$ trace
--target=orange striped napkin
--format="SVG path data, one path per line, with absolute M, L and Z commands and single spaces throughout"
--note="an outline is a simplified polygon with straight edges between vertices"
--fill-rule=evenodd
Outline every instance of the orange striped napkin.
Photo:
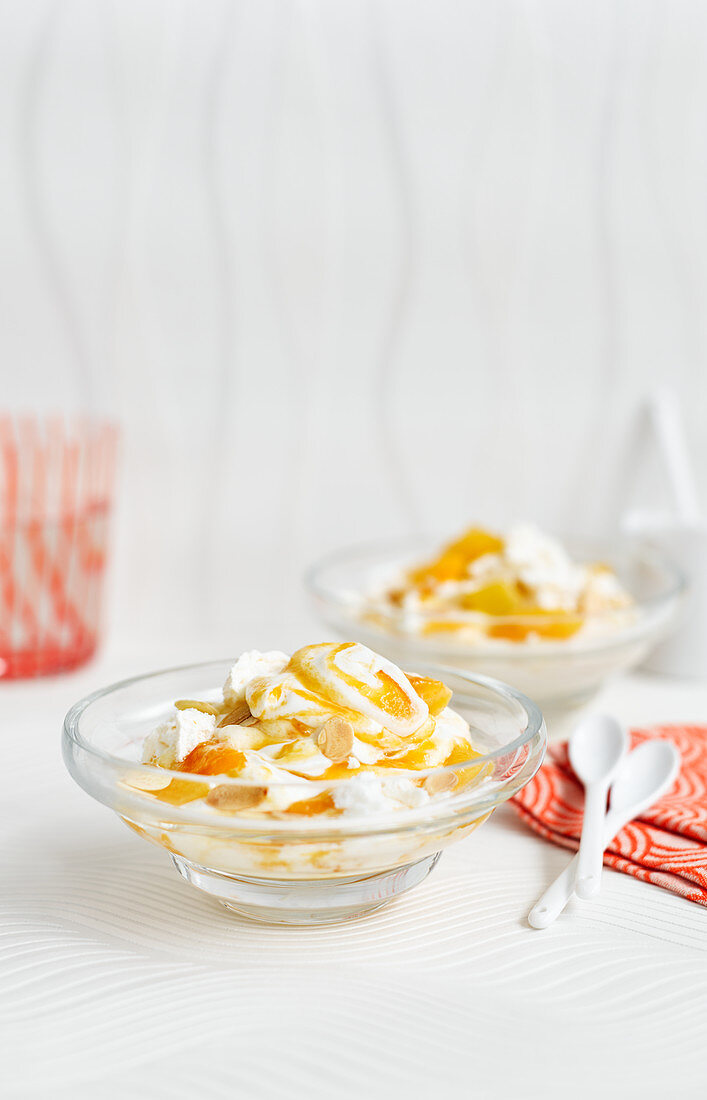
M 630 731 L 631 747 L 651 738 L 671 740 L 681 752 L 681 769 L 673 788 L 642 816 L 624 828 L 611 843 L 604 856 L 605 865 L 667 889 L 699 904 L 707 906 L 707 725 L 662 725 Z M 521 818 L 540 835 L 566 848 L 577 849 L 581 830 L 583 810 L 583 788 L 570 768 L 566 742 L 550 746 L 544 766 L 512 801 Z

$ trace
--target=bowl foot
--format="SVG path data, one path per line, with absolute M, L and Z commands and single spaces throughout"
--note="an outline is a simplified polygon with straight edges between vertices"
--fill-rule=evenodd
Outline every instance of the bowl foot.
M 217 898 L 230 910 L 256 921 L 287 925 L 320 925 L 344 921 L 372 912 L 422 882 L 434 867 L 441 854 L 437 852 L 418 861 L 378 873 L 354 877 L 304 880 L 263 879 L 226 873 L 207 868 L 173 853 L 172 860 L 180 874 L 195 887 Z

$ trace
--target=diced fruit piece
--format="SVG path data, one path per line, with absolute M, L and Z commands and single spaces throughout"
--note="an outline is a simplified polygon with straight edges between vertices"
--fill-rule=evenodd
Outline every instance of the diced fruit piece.
M 399 768 L 409 770 L 418 770 L 434 766 L 438 762 L 437 749 L 433 740 L 428 739 L 404 754 L 393 757 L 388 757 L 380 761 L 381 766 Z
M 227 774 L 233 772 L 240 772 L 246 763 L 246 757 L 242 752 L 231 747 L 226 741 L 213 741 L 200 743 L 188 754 L 180 764 L 178 770 L 207 775 Z
M 440 583 L 446 581 L 463 579 L 466 574 L 467 561 L 461 552 L 446 551 L 436 560 L 414 570 L 410 574 L 410 580 L 413 585 L 425 587 L 431 583 Z
M 380 690 L 370 693 L 373 702 L 381 709 L 392 717 L 405 720 L 410 718 L 414 712 L 406 691 L 387 673 L 383 671 L 377 671 L 376 678 L 382 685 Z
M 555 638 L 562 639 L 570 637 L 579 631 L 583 624 L 583 620 L 581 616 L 570 614 L 566 615 L 551 622 L 545 623 L 539 628 L 538 633 L 542 636 L 548 638 Z
M 456 765 L 454 773 L 458 782 L 459 789 L 467 786 L 483 774 L 489 775 L 493 773 L 493 765 L 470 764 L 466 763 L 481 755 L 467 744 L 459 742 L 454 747 L 444 763 L 445 766 Z
M 444 548 L 439 557 L 411 571 L 409 580 L 416 585 L 424 585 L 429 582 L 440 582 L 448 580 L 461 580 L 467 575 L 468 567 L 473 561 L 486 554 L 500 552 L 505 544 L 502 538 L 480 528 L 471 528 L 458 539 Z
M 298 801 L 293 803 L 286 809 L 285 813 L 302 816 L 312 816 L 323 813 L 332 811 L 336 809 L 331 793 L 327 791 L 324 791 L 311 798 Z
M 472 527 L 449 547 L 448 549 L 463 553 L 469 563 L 486 554 L 500 552 L 504 546 L 504 540 L 498 536 L 481 528 Z
M 444 761 L 445 766 L 464 763 L 481 755 L 467 743 L 463 742 L 457 742 L 454 746 L 448 757 Z
M 159 791 L 149 792 L 153 797 L 173 805 L 179 806 L 203 797 L 208 793 L 209 789 L 207 784 L 186 780 L 173 779 L 167 787 Z
M 427 705 L 432 716 L 438 716 L 449 702 L 452 696 L 452 692 L 443 682 L 424 676 L 408 675 L 408 679 L 414 689 Z
M 511 621 L 495 624 L 490 624 L 487 628 L 487 633 L 489 637 L 497 638 L 515 642 L 520 642 L 525 641 L 530 633 L 535 632 L 536 628 L 526 622 L 516 621 Z
M 454 633 L 459 631 L 466 625 L 462 620 L 430 620 L 422 625 L 421 632 L 424 635 L 439 633 Z
M 348 779 L 364 770 L 361 766 L 354 768 L 350 768 L 347 761 L 342 763 L 333 763 L 323 772 L 319 778 L 323 780 L 329 780 Z
M 492 583 L 480 588 L 473 592 L 463 594 L 460 601 L 465 610 L 475 611 L 495 616 L 502 616 L 517 613 L 523 609 L 523 602 L 515 585 L 500 581 Z
M 575 634 L 583 624 L 583 618 L 573 613 L 561 611 L 548 611 L 540 609 L 533 609 L 526 612 L 523 617 L 516 620 L 493 624 L 487 626 L 487 634 L 492 637 L 518 642 L 524 641 L 532 634 L 549 639 L 566 639 Z M 533 621 L 535 616 L 539 617 L 537 621 Z

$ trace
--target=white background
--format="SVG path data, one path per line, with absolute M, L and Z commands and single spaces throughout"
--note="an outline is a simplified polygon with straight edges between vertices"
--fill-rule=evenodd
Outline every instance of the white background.
M 702 305 L 707 291 L 707 8 L 696 0 L 587 3 L 358 0 L 281 2 L 29 0 L 0 7 L 0 353 L 4 406 L 107 410 L 122 422 L 124 443 L 114 561 L 113 637 L 211 642 L 210 655 L 229 643 L 238 622 L 254 644 L 271 644 L 300 607 L 300 570 L 311 557 L 342 542 L 417 528 L 453 529 L 473 519 L 492 524 L 524 516 L 564 529 L 610 530 L 623 504 L 627 442 L 643 395 L 657 381 L 674 383 L 684 401 L 693 451 L 702 475 L 707 467 L 705 333 Z

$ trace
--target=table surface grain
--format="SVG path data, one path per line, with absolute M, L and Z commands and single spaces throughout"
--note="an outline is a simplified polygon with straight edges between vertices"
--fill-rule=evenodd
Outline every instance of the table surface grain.
M 704 1096 L 707 1005 L 707 910 L 647 884 L 607 870 L 600 897 L 589 904 L 575 901 L 552 929 L 534 933 L 524 919 L 535 898 L 566 863 L 567 854 L 529 834 L 509 809 L 501 809 L 478 833 L 448 851 L 425 884 L 378 913 L 351 923 L 322 929 L 285 929 L 242 920 L 183 883 L 162 852 L 145 844 L 72 783 L 62 764 L 59 743 L 60 719 L 82 693 L 134 670 L 135 656 L 112 652 L 78 674 L 40 681 L 0 684 L 0 722 L 3 731 L 2 952 L 0 960 L 1 1078 L 9 1098 L 250 1098 L 428 1097 L 525 1098 L 616 1096 Z M 601 701 L 629 722 L 707 720 L 707 685 L 636 675 L 607 688 Z

